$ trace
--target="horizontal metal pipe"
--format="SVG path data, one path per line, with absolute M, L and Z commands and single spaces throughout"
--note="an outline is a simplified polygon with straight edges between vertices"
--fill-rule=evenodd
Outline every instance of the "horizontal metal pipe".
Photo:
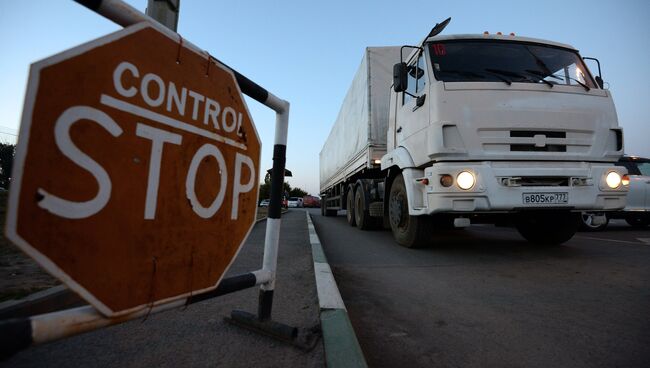
M 155 26 L 158 30 L 169 35 L 173 38 L 179 38 L 178 34 L 170 30 L 158 22 L 154 19 L 139 11 L 123 1 L 119 0 L 73 0 L 76 2 L 124 27 L 143 22 L 148 22 Z M 286 110 L 288 112 L 289 103 L 275 96 L 262 87 L 223 62 L 216 58 L 211 57 L 228 69 L 232 71 L 242 92 L 248 96 L 269 107 L 279 114 L 283 114 Z M 183 38 L 183 46 L 207 58 L 204 51 Z
M 7 357 L 31 345 L 44 343 L 94 330 L 99 328 L 124 322 L 182 306 L 196 303 L 223 295 L 259 285 L 270 281 L 271 272 L 262 269 L 256 271 L 223 279 L 217 288 L 211 291 L 157 306 L 114 318 L 107 318 L 90 305 L 23 318 L 18 318 L 0 321 L 0 357 Z

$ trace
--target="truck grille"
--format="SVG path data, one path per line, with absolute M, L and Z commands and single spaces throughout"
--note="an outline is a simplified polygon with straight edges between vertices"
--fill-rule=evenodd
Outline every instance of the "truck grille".
M 534 143 L 522 144 L 510 144 L 510 151 L 520 151 L 543 152 L 566 152 L 566 144 L 540 144 L 533 142 Z M 511 138 L 531 138 L 535 139 L 536 136 L 544 136 L 543 141 L 545 142 L 547 138 L 566 138 L 566 132 L 560 131 L 535 131 L 513 130 L 509 132 Z
M 570 130 L 566 131 L 556 130 L 544 130 L 536 129 L 532 130 L 518 129 L 480 128 L 477 131 L 484 150 L 488 152 L 499 152 L 503 153 L 508 152 L 518 153 L 527 152 L 546 152 L 550 153 L 563 152 L 579 154 L 584 154 L 588 153 L 593 142 L 593 131 L 583 130 Z

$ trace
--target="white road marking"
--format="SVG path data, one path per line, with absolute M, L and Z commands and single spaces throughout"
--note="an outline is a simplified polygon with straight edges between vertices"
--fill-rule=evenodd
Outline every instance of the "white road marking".
M 622 243 L 638 245 L 644 243 L 641 243 L 633 241 L 621 240 L 605 238 L 601 238 L 585 236 L 575 236 L 574 238 L 586 239 L 602 241 L 606 241 Z
M 640 241 L 646 244 L 650 245 L 650 238 L 636 238 Z

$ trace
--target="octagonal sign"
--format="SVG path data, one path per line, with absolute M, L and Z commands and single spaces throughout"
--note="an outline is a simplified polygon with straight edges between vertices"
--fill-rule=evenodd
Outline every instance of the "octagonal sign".
M 254 224 L 259 184 L 260 141 L 233 74 L 213 59 L 184 47 L 178 38 L 143 22 L 36 63 L 31 68 L 15 161 L 6 228 L 8 238 L 105 315 L 116 316 L 216 288 Z

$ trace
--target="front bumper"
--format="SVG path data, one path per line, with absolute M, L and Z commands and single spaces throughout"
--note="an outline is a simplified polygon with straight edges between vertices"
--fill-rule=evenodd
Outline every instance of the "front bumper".
M 603 177 L 611 171 L 618 172 L 621 176 L 627 173 L 626 168 L 604 163 L 564 162 L 455 162 L 453 163 L 437 163 L 422 170 L 405 170 L 405 180 L 411 185 L 410 214 L 415 215 L 445 213 L 460 213 L 475 212 L 492 213 L 547 209 L 564 209 L 577 211 L 596 210 L 617 210 L 625 207 L 628 187 L 621 185 L 615 189 L 608 188 Z M 474 174 L 476 181 L 475 185 L 468 190 L 462 190 L 455 183 L 450 187 L 443 187 L 440 182 L 440 176 L 447 174 L 455 178 L 462 171 L 468 171 Z M 523 201 L 526 193 L 566 193 L 568 197 L 565 203 L 533 204 Z M 521 186 L 516 184 L 518 178 L 566 178 L 566 182 L 560 185 L 540 184 Z

